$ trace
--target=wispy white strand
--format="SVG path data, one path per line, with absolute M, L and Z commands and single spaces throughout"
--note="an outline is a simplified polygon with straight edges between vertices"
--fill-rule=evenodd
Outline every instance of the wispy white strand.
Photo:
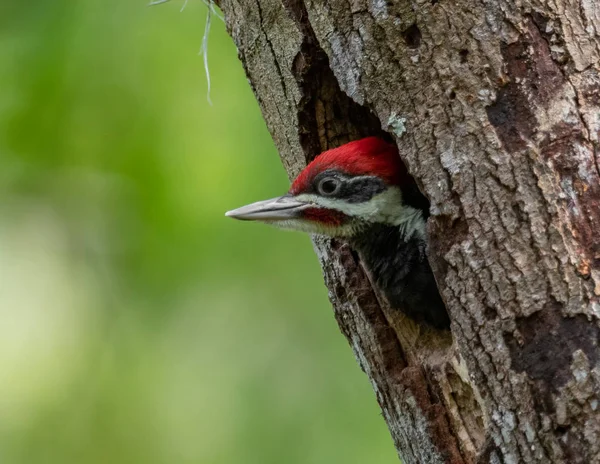
M 207 13 L 204 33 L 203 37 L 202 46 L 199 54 L 203 56 L 205 70 L 207 81 L 207 99 L 208 103 L 212 106 L 212 102 L 210 96 L 211 86 L 211 82 L 209 69 L 208 62 L 208 42 L 209 34 L 211 23 L 212 13 L 211 8 L 208 8 Z
M 153 0 L 147 5 L 149 6 L 153 6 L 169 2 L 171 0 Z
M 214 0 L 203 0 L 203 1 L 208 8 L 209 6 L 210 11 L 218 18 L 223 21 L 224 21 L 224 17 L 221 15 L 219 13 L 216 9 L 216 6 Z
M 212 102 L 210 96 L 211 86 L 211 82 L 208 61 L 208 41 L 212 17 L 214 15 L 221 20 L 224 20 L 223 16 L 217 11 L 213 0 L 203 0 L 203 1 L 207 7 L 207 13 L 204 33 L 203 36 L 202 45 L 199 54 L 203 56 L 203 60 L 207 82 L 207 101 L 212 107 Z M 152 0 L 147 6 L 153 6 L 169 2 L 171 0 Z M 183 12 L 189 1 L 185 0 L 180 12 Z

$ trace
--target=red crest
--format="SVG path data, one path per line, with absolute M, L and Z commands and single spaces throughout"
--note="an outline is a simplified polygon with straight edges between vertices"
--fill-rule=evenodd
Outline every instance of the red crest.
M 406 174 L 406 170 L 399 157 L 396 146 L 376 137 L 367 137 L 324 152 L 319 155 L 300 173 L 291 186 L 290 193 L 296 195 L 308 189 L 316 175 L 328 169 L 334 169 L 352 175 L 375 175 L 381 177 L 388 185 L 401 185 Z

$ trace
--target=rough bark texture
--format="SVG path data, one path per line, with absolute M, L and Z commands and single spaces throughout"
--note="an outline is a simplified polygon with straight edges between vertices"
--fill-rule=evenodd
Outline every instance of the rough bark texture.
M 599 363 L 600 267 L 600 4 L 591 0 L 221 0 L 227 24 L 289 176 L 294 177 L 317 153 L 361 136 L 388 133 L 396 140 L 403 160 L 431 203 L 430 260 L 452 319 L 452 334 L 443 334 L 419 327 L 388 307 L 373 288 L 355 253 L 341 242 L 315 239 L 336 317 L 361 366 L 370 379 L 400 455 L 405 463 L 600 463 L 600 372 Z

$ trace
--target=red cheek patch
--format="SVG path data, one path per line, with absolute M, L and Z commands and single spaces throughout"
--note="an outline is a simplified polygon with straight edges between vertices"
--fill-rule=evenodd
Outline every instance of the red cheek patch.
M 347 220 L 347 216 L 343 213 L 335 210 L 326 209 L 322 208 L 308 208 L 303 211 L 303 219 L 312 221 L 331 226 L 340 226 Z

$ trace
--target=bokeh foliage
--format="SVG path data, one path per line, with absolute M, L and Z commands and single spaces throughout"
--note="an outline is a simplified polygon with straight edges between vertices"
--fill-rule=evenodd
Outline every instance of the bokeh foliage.
M 0 383 L 0 462 L 4 464 L 71 463 L 390 463 L 398 460 L 369 385 L 336 327 L 318 265 L 308 237 L 223 218 L 224 210 L 286 191 L 288 181 L 236 55 L 236 50 L 221 21 L 213 21 L 209 46 L 213 106 L 208 106 L 203 61 L 197 54 L 202 39 L 206 7 L 200 0 L 191 0 L 182 14 L 177 1 L 151 8 L 132 0 L 11 0 L 0 2 Z

